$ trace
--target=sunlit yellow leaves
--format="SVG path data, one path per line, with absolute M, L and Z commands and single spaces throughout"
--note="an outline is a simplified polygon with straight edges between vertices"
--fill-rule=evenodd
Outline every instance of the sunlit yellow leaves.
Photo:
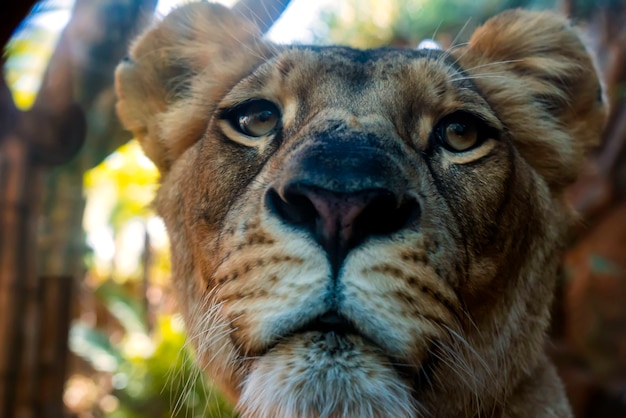
M 123 281 L 141 276 L 140 269 L 145 251 L 151 251 L 155 265 L 142 267 L 147 268 L 163 281 L 170 263 L 159 259 L 166 256 L 167 241 L 164 228 L 156 218 L 151 207 L 159 180 L 158 170 L 145 156 L 136 141 L 132 141 L 117 150 L 99 165 L 86 173 L 84 177 L 84 183 L 87 203 L 83 221 L 88 244 L 93 249 L 92 266 L 96 277 L 111 277 L 118 281 Z M 155 252 L 145 246 L 154 247 Z
M 106 193 L 115 203 L 111 209 L 108 220 L 114 228 L 120 227 L 123 223 L 136 216 L 147 216 L 150 212 L 150 205 L 154 197 L 159 177 L 157 169 L 145 156 L 136 141 L 132 141 L 117 150 L 102 163 L 85 174 L 84 183 L 88 199 L 92 198 L 97 199 L 96 195 L 102 192 L 103 188 L 107 189 Z

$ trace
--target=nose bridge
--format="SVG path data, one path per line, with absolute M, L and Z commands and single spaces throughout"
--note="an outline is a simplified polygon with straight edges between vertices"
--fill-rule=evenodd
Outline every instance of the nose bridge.
M 368 128 L 367 118 L 354 118 L 335 123 L 330 123 L 326 129 L 311 133 L 287 160 L 287 164 L 283 168 L 280 178 L 286 181 L 311 185 L 337 193 L 349 193 L 372 189 L 386 189 L 397 195 L 401 195 L 407 186 L 403 168 L 400 161 L 399 142 L 394 138 Z

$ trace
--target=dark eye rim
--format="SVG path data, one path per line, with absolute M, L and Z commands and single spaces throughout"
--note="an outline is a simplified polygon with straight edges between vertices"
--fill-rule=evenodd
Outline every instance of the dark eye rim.
M 468 152 L 481 146 L 488 138 L 499 139 L 499 130 L 491 125 L 484 119 L 480 116 L 467 111 L 456 111 L 441 118 L 436 124 L 431 135 L 431 142 L 432 142 L 450 152 L 457 154 Z M 474 125 L 477 135 L 476 143 L 466 149 L 458 150 L 450 146 L 445 139 L 445 127 L 451 123 L 459 121 L 465 123 L 469 121 Z
M 230 108 L 222 109 L 219 113 L 219 119 L 226 120 L 233 129 L 240 134 L 250 138 L 258 138 L 271 135 L 275 135 L 282 127 L 282 113 L 280 107 L 270 100 L 259 98 L 253 98 L 240 103 Z M 277 118 L 277 124 L 269 131 L 266 134 L 258 136 L 251 135 L 242 130 L 239 124 L 239 120 L 242 115 L 254 105 L 266 105 L 271 109 L 276 112 Z

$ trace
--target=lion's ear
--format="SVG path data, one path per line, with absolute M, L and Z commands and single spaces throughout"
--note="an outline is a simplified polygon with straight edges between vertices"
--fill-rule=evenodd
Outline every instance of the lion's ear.
M 117 112 L 123 124 L 137 137 L 149 158 L 153 160 L 162 173 L 167 172 L 174 161 L 201 136 L 212 110 L 223 94 L 247 72 L 260 61 L 269 48 L 261 40 L 261 33 L 255 25 L 220 5 L 207 3 L 192 3 L 175 10 L 154 26 L 141 35 L 133 44 L 128 58 L 118 65 L 116 72 Z
M 554 191 L 559 191 L 577 177 L 586 151 L 597 143 L 605 121 L 606 113 L 600 82 L 592 60 L 576 31 L 565 18 L 554 13 L 514 10 L 502 13 L 488 21 L 474 33 L 465 49 L 456 52 L 458 61 L 485 96 L 512 135 L 517 148 L 527 161 L 543 176 Z

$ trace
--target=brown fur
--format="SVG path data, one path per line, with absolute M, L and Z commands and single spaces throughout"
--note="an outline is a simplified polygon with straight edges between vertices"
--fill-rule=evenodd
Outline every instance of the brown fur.
M 605 118 L 600 86 L 594 67 L 576 32 L 565 19 L 554 14 L 512 11 L 498 15 L 476 31 L 467 46 L 446 52 L 276 46 L 263 41 L 255 27 L 219 5 L 200 3 L 181 7 L 145 33 L 133 45 L 129 58 L 117 70 L 118 113 L 163 174 L 156 204 L 171 237 L 174 282 L 200 364 L 234 402 L 244 417 L 382 417 L 387 416 L 480 417 L 569 417 L 571 413 L 560 382 L 542 350 L 559 254 L 571 215 L 561 193 L 576 177 L 585 151 L 595 144 Z M 383 234 L 369 232 L 357 245 L 335 255 L 313 231 L 288 224 L 267 201 L 274 190 L 285 205 L 289 183 L 303 177 L 339 196 L 382 185 L 418 208 L 408 222 Z M 460 110 L 477 115 L 490 127 L 490 137 L 468 152 L 454 153 L 433 140 L 432 130 L 444 117 Z M 238 133 L 224 118 L 224 113 L 246 101 L 261 98 L 273 102 L 282 113 L 279 131 L 254 139 Z M 349 334 L 301 328 L 331 308 L 355 327 Z M 394 207 L 381 214 L 384 223 L 400 213 Z M 335 210 L 345 212 L 352 207 L 338 201 Z

